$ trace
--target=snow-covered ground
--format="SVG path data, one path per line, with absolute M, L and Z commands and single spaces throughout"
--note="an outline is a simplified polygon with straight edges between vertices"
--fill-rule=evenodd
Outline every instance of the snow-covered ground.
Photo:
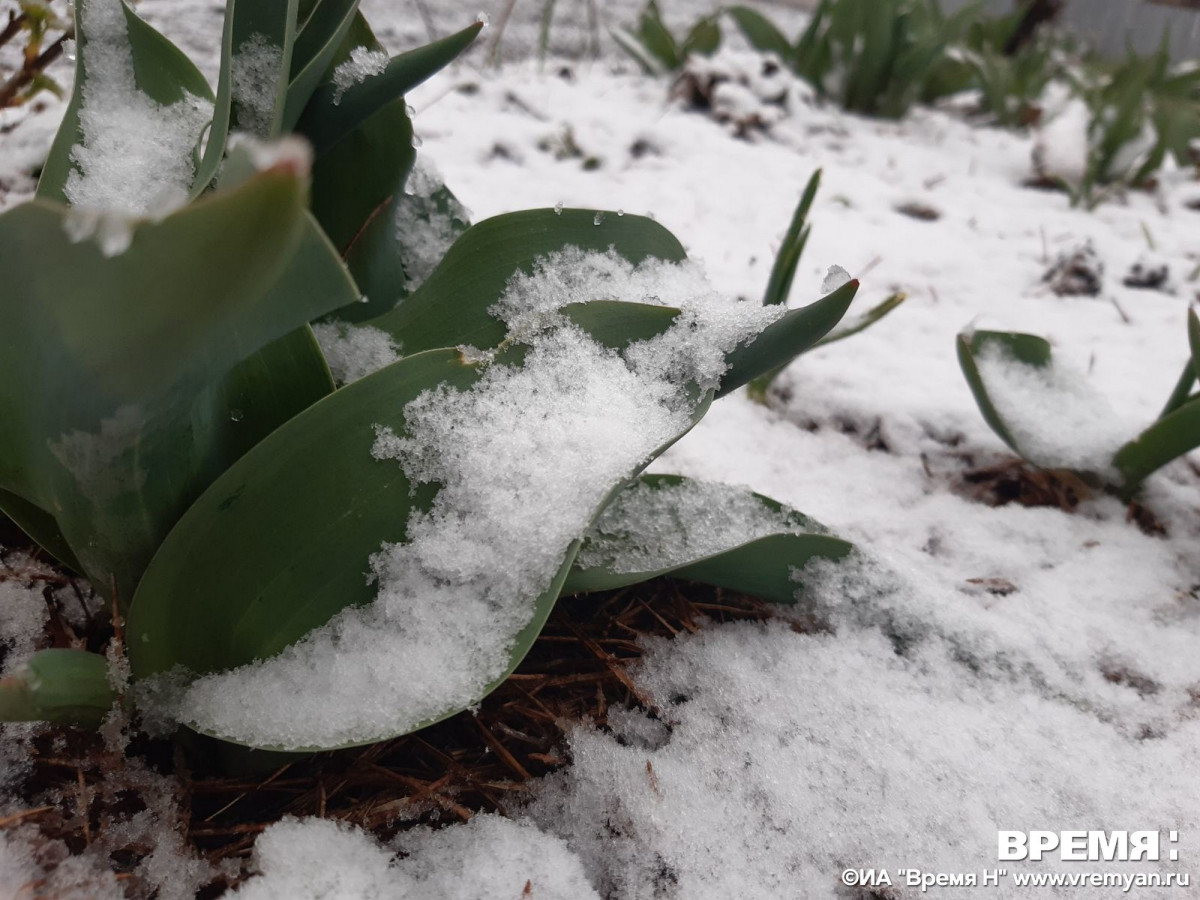
M 736 139 L 732 128 L 668 100 L 668 83 L 642 77 L 611 58 L 483 67 L 479 58 L 435 78 L 410 97 L 423 150 L 477 221 L 508 210 L 563 205 L 650 214 L 678 236 L 718 289 L 740 297 L 760 294 L 793 207 L 814 168 L 825 172 L 791 304 L 815 300 L 827 267 L 838 264 L 862 280 L 861 309 L 900 289 L 909 299 L 892 315 L 860 336 L 805 355 L 786 370 L 765 407 L 740 393 L 723 401 L 653 469 L 750 486 L 818 519 L 860 548 L 852 562 L 810 572 L 800 601 L 830 625 L 817 635 L 779 624 L 718 626 L 656 645 L 635 677 L 659 711 L 617 711 L 606 730 L 581 723 L 569 734 L 570 765 L 536 785 L 516 824 L 491 816 L 443 829 L 407 831 L 391 845 L 327 822 L 283 821 L 258 840 L 255 876 L 232 895 L 245 900 L 268 898 L 794 898 L 919 896 L 899 870 L 954 875 L 1006 869 L 997 886 L 929 888 L 931 897 L 1124 896 L 1123 887 L 1020 887 L 1015 873 L 1189 873 L 1192 886 L 1132 888 L 1130 897 L 1196 897 L 1200 831 L 1200 476 L 1183 460 L 1151 477 L 1143 500 L 1167 531 L 1148 536 L 1111 497 L 1088 499 L 1075 510 L 983 505 L 959 490 L 965 470 L 1001 459 L 1005 448 L 985 425 L 958 370 L 953 337 L 968 326 L 1028 331 L 1051 338 L 1057 358 L 1113 407 L 1104 429 L 1132 436 L 1158 413 L 1186 360 L 1185 311 L 1196 295 L 1198 184 L 1182 173 L 1167 173 L 1159 196 L 1137 194 L 1089 212 L 1069 208 L 1066 196 L 1026 189 L 1033 138 L 972 125 L 946 113 L 920 109 L 900 124 L 867 120 L 805 103 L 801 91 L 768 131 Z M 1001 862 L 996 832 L 1008 830 L 1153 830 L 1162 834 L 1161 862 Z M 1041 279 L 1055 257 L 1090 241 L 1106 268 L 1099 296 L 1056 296 Z M 53 108 L 0 138 L 10 203 L 22 194 L 21 172 L 50 138 Z M 19 891 L 41 871 L 18 832 L 0 840 L 0 891 Z M 1124 272 L 1149 256 L 1170 266 L 1169 292 L 1125 288 Z M 841 881 L 843 869 L 888 869 L 892 892 L 856 892 Z M 931 208 L 938 218 L 921 221 L 897 210 L 908 203 Z M 1071 426 L 1071 413 L 1048 410 L 1046 426 Z M 582 155 L 555 153 L 570 142 Z

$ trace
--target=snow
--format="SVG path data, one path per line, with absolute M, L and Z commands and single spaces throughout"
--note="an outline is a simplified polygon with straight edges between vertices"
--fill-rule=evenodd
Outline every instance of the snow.
M 387 848 L 364 832 L 325 819 L 285 820 L 270 827 L 255 844 L 254 864 L 259 874 L 226 896 L 229 900 L 404 900 L 417 897 L 457 900 L 531 897 L 540 900 L 600 900 L 583 873 L 583 866 L 560 839 L 541 833 L 529 823 L 520 824 L 494 815 L 479 815 L 465 825 L 439 830 L 422 827 L 403 833 Z
M 648 260 L 637 267 L 617 256 L 567 248 L 514 275 L 492 312 L 509 326 L 509 338 L 529 348 L 520 367 L 496 357 L 467 392 L 442 386 L 424 392 L 405 407 L 406 434 L 378 428 L 374 456 L 397 461 L 412 484 L 441 484 L 431 509 L 409 511 L 406 543 L 385 546 L 369 563 L 380 592 L 367 608 L 350 608 L 274 658 L 195 680 L 178 701 L 177 720 L 247 744 L 290 749 L 340 746 L 403 733 L 453 710 L 468 707 L 507 669 L 514 641 L 533 616 L 534 599 L 549 588 L 572 543 L 580 539 L 607 494 L 689 425 L 693 387 L 714 388 L 725 368 L 724 356 L 779 316 L 782 310 L 721 297 L 710 289 L 695 264 Z M 557 311 L 567 304 L 609 299 L 674 305 L 682 311 L 664 333 L 617 352 L 594 341 Z
M 4 609 L 4 616 L 0 623 L 0 677 L 12 674 L 17 662 L 29 656 L 40 642 L 50 612 L 42 594 L 43 584 L 39 582 L 28 584 L 17 580 L 10 575 L 14 562 L 6 559 L 5 567 L 9 572 L 0 571 L 0 609 Z
M 1074 371 L 1053 359 L 1046 366 L 1031 366 L 1018 361 L 996 342 L 989 342 L 975 358 L 989 397 L 1023 455 L 1035 464 L 1049 468 L 1062 468 L 1104 474 L 1111 469 L 1113 457 L 1122 445 L 1136 436 L 1138 429 L 1135 423 L 1122 420 L 1108 402 L 1080 372 Z
M 231 95 L 239 128 L 261 137 L 271 136 L 283 50 L 262 33 L 253 33 L 239 44 L 232 56 L 230 65 Z
M 837 265 L 830 266 L 821 284 L 821 293 L 824 294 L 832 293 L 851 281 L 851 277 L 845 269 Z
M 997 827 L 1127 827 L 1194 830 L 1180 856 L 1195 846 L 1196 811 L 1190 801 L 1200 724 L 1189 722 L 1175 743 L 1130 741 L 1087 713 L 1018 686 L 978 677 L 936 641 L 899 654 L 892 642 L 876 631 L 801 636 L 782 623 L 730 625 L 661 645 L 638 676 L 639 687 L 650 692 L 670 735 L 649 744 L 619 725 L 610 734 L 579 725 L 570 736 L 571 767 L 543 781 L 528 814 L 544 828 L 563 836 L 583 860 L 599 893 L 623 898 L 840 897 L 838 875 L 843 868 L 915 867 L 930 872 L 968 872 L 994 858 Z M 1029 866 L 1032 871 L 1077 871 L 1080 865 L 1047 861 Z M 1026 895 L 1007 881 L 987 895 L 1006 898 Z M 1122 872 L 1144 868 L 1129 862 Z
M 334 69 L 332 82 L 335 88 L 333 102 L 337 106 L 348 89 L 364 82 L 369 78 L 382 74 L 388 65 L 389 57 L 385 51 L 375 50 L 360 46 L 353 49 L 350 54 L 350 58 Z
M 651 486 L 643 481 L 622 492 L 604 512 L 590 531 L 577 561 L 584 568 L 603 567 L 615 573 L 648 572 L 671 568 L 717 554 L 768 535 L 812 533 L 821 529 L 789 509 L 773 510 L 747 490 L 724 484 L 687 480 L 676 485 Z
M 369 325 L 353 325 L 346 323 L 324 323 L 311 326 L 335 380 L 340 385 L 351 383 L 400 359 L 399 349 L 394 338 L 388 333 Z
M 193 154 L 202 131 L 212 117 L 212 103 L 190 95 L 167 107 L 154 102 L 137 89 L 126 28 L 125 14 L 120 0 L 83 0 L 80 13 L 89 37 L 84 56 L 88 74 L 78 115 L 83 140 L 72 149 L 71 156 L 76 168 L 69 174 L 64 191 L 72 205 L 103 211 L 111 216 L 161 216 L 185 202 L 194 176 Z M 120 241 L 102 240 L 107 253 L 120 252 Z
M 447 189 L 439 172 L 424 154 L 418 154 L 405 186 L 404 194 L 396 205 L 395 227 L 401 262 L 406 275 L 406 287 L 409 292 L 417 290 L 429 276 L 457 237 L 469 223 L 469 213 Z

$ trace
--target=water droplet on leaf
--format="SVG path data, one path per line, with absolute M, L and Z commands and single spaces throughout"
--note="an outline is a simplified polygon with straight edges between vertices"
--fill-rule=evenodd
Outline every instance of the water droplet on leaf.
M 602 222 L 604 218 L 604 213 L 597 211 L 594 216 L 593 223 L 594 225 L 599 226 Z

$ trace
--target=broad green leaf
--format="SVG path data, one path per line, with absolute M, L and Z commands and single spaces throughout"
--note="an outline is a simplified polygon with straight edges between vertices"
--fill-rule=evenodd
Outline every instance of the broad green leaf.
M 716 397 L 721 397 L 766 373 L 775 371 L 813 346 L 834 328 L 845 314 L 857 291 L 859 283 L 856 279 L 851 281 L 810 305 L 789 311 L 780 319 L 765 329 L 751 342 L 737 349 L 727 356 L 728 367 Z
M 305 19 L 297 35 L 293 50 L 290 81 L 288 87 L 281 129 L 284 133 L 292 131 L 317 88 L 327 74 L 331 64 L 349 33 L 358 10 L 359 0 L 321 0 Z
M 1116 491 L 1123 497 L 1130 500 L 1138 491 L 1143 481 L 1152 473 L 1166 464 L 1200 446 L 1200 397 L 1193 397 L 1168 414 L 1159 419 L 1132 441 L 1124 445 L 1116 454 L 1113 461 L 1123 479 Z
M 620 349 L 634 341 L 649 340 L 667 331 L 681 312 L 676 308 L 609 300 L 596 300 L 585 303 L 570 304 L 562 308 L 563 313 L 599 343 L 611 349 Z
M 820 183 L 821 170 L 817 169 L 811 176 L 797 206 L 772 268 L 763 300 L 764 305 L 785 304 L 787 300 L 799 261 L 811 230 L 811 226 L 806 225 L 807 217 Z
M 535 261 L 570 246 L 601 253 L 613 246 L 618 254 L 637 264 L 649 257 L 678 261 L 686 258 L 682 247 L 671 233 L 654 221 L 640 216 L 597 213 L 589 210 L 564 209 L 557 213 L 550 208 L 505 214 L 480 222 L 463 233 L 425 283 L 393 311 L 371 321 L 372 325 L 390 333 L 400 344 L 403 353 L 415 353 L 434 348 L 468 345 L 484 349 L 496 347 L 505 337 L 505 326 L 487 311 L 496 302 L 515 271 L 531 271 Z
M 71 243 L 64 229 L 69 211 L 37 200 L 0 215 L 0 238 L 9 252 L 8 276 L 0 288 L 0 416 L 0 486 L 52 514 L 82 568 L 99 590 L 127 601 L 142 569 L 172 524 L 204 487 L 251 443 L 322 392 L 313 381 L 328 378 L 309 336 L 285 337 L 357 294 L 341 265 L 305 210 L 305 182 L 293 172 L 272 169 L 233 191 L 218 192 L 158 222 L 135 222 L 131 246 L 119 256 L 106 257 L 92 241 Z M 239 365 L 268 344 L 287 342 L 239 371 Z M 294 371 L 305 353 L 309 374 L 299 379 Z M 273 372 L 286 374 L 278 389 Z M 49 251 L 57 265 L 43 264 Z
M 695 54 L 705 56 L 711 56 L 719 49 L 722 37 L 719 22 L 715 17 L 704 17 L 697 21 L 687 35 L 681 46 L 681 54 L 685 59 L 688 55 Z
M 377 424 L 404 433 L 404 406 L 424 391 L 443 384 L 465 391 L 481 374 L 455 350 L 433 350 L 405 358 L 334 393 L 284 425 L 248 453 L 199 498 L 167 538 L 139 586 L 129 617 L 130 659 L 136 677 L 146 677 L 180 663 L 196 673 L 221 671 L 277 654 L 346 607 L 371 602 L 376 591 L 366 580 L 369 558 L 386 542 L 404 542 L 411 514 L 429 508 L 438 488 L 411 485 L 398 465 L 372 457 Z M 529 601 L 529 621 L 515 638 L 507 668 L 480 696 L 493 691 L 524 658 L 551 611 L 578 547 L 571 545 L 553 581 Z M 697 398 L 692 423 L 705 412 L 710 398 Z M 461 711 L 456 705 L 419 728 Z M 276 527 L 281 518 L 290 523 L 286 530 Z
M 850 552 L 853 545 L 826 534 L 824 529 L 797 512 L 759 494 L 744 490 L 745 497 L 762 504 L 764 511 L 780 518 L 778 532 L 751 538 L 745 535 L 730 535 L 726 545 L 716 548 L 704 541 L 702 553 L 686 554 L 687 541 L 682 556 L 670 556 L 656 550 L 665 539 L 669 546 L 672 532 L 687 532 L 689 528 L 715 527 L 686 521 L 687 513 L 681 510 L 673 490 L 699 484 L 677 475 L 643 475 L 614 500 L 607 510 L 618 510 L 623 499 L 636 491 L 651 490 L 663 499 L 651 515 L 641 506 L 635 524 L 646 527 L 647 533 L 624 531 L 613 535 L 603 530 L 610 520 L 602 516 L 586 537 L 562 590 L 564 595 L 614 589 L 666 575 L 711 584 L 779 603 L 792 604 L 799 583 L 792 575 L 814 558 L 840 559 Z
M 62 534 L 53 516 L 36 505 L 9 491 L 0 490 L 0 511 L 19 527 L 23 532 L 39 546 L 48 552 L 62 564 L 78 572 L 82 569 Z
M 213 96 L 210 86 L 192 62 L 174 45 L 139 17 L 121 0 L 121 7 L 127 27 L 128 45 L 136 88 L 157 104 L 168 106 L 184 99 L 187 94 L 211 100 Z M 79 116 L 89 76 L 89 61 L 87 29 L 84 25 L 82 3 L 75 6 L 77 52 L 74 85 L 71 97 L 39 178 L 37 197 L 67 203 L 64 191 L 68 177 L 74 166 L 70 151 L 83 140 Z M 90 0 L 94 3 L 115 2 L 119 0 Z
M 773 23 L 756 10 L 743 6 L 736 6 L 724 10 L 733 20 L 749 44 L 761 53 L 774 53 L 785 61 L 791 58 L 793 50 L 791 43 Z
M 610 31 L 612 37 L 619 47 L 637 62 L 643 73 L 647 75 L 660 75 L 664 73 L 662 67 L 640 42 L 636 36 L 627 30 L 618 28 Z
M 399 465 L 372 457 L 376 423 L 403 432 L 403 407 L 423 391 L 440 384 L 467 390 L 480 374 L 454 350 L 438 350 L 405 359 L 330 394 L 268 436 L 213 483 L 188 510 L 157 552 L 139 587 L 128 618 L 129 654 L 135 676 L 143 677 L 181 664 L 197 673 L 220 671 L 274 655 L 346 607 L 371 602 L 376 590 L 367 582 L 368 560 L 384 543 L 404 541 L 410 510 L 427 508 L 436 492 L 423 485 L 415 494 Z
M 451 36 L 392 58 L 383 72 L 341 91 L 330 81 L 318 88 L 297 123 L 296 129 L 310 139 L 318 155 L 327 151 L 382 108 L 394 102 L 447 65 L 469 47 L 482 28 L 482 23 L 477 22 Z
M 335 103 L 335 88 L 328 83 L 315 93 L 297 127 L 313 141 L 318 151 L 313 172 L 313 210 L 318 220 L 342 255 L 367 302 L 341 310 L 337 317 L 349 321 L 369 320 L 392 309 L 408 292 L 409 279 L 402 263 L 403 240 L 398 233 L 397 209 L 415 159 L 412 128 L 402 93 L 439 70 L 470 44 L 480 27 L 478 23 L 458 34 L 393 59 L 384 73 L 350 89 Z M 347 61 L 358 48 L 377 54 L 382 49 L 359 13 L 330 65 L 335 67 Z
M 80 650 L 50 649 L 37 652 L 18 668 L 13 675 L 0 679 L 0 721 L 41 721 L 59 724 L 99 725 L 117 698 L 107 678 L 108 663 L 104 656 Z
M 676 71 L 682 63 L 675 40 L 663 22 L 656 0 L 649 0 L 640 17 L 636 37 L 644 48 L 666 72 Z
M 957 339 L 957 355 L 962 370 L 978 406 L 986 422 L 999 437 L 1015 452 L 1023 456 L 1023 452 L 991 400 L 987 387 L 978 368 L 977 357 L 989 345 L 996 346 L 1016 361 L 1035 368 L 1045 367 L 1050 364 L 1052 354 L 1051 345 L 1044 339 L 1031 334 L 985 331 L 976 331 L 969 334 L 960 334 Z

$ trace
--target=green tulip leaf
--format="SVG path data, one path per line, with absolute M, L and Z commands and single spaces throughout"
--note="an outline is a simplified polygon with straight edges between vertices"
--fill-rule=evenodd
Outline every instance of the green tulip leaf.
M 812 174 L 801 196 L 772 268 L 763 300 L 764 305 L 786 304 L 798 264 L 812 228 L 806 224 L 808 214 L 820 183 L 821 173 L 819 169 Z
M 717 394 L 718 398 L 767 373 L 776 371 L 800 354 L 811 348 L 835 327 L 845 314 L 856 294 L 859 284 L 858 280 L 851 280 L 841 287 L 808 306 L 792 310 L 761 332 L 755 339 L 732 352 L 727 358 L 729 366 Z
M 763 53 L 774 53 L 782 60 L 789 60 L 793 52 L 791 42 L 765 16 L 753 9 L 742 6 L 736 6 L 724 10 L 732 19 L 747 41 L 753 48 Z
M 704 17 L 697 21 L 685 38 L 681 47 L 681 54 L 685 59 L 688 55 L 695 54 L 705 56 L 711 56 L 719 49 L 722 37 L 719 23 L 715 17 Z
M 647 218 L 574 209 L 543 209 L 504 214 L 476 224 L 462 234 L 422 286 L 392 311 L 371 321 L 371 325 L 390 333 L 406 354 L 439 347 L 470 346 L 489 350 L 505 339 L 506 327 L 487 311 L 504 292 L 509 279 L 518 271 L 531 272 L 535 261 L 571 246 L 602 253 L 613 247 L 619 255 L 637 264 L 650 257 L 680 262 L 686 256 L 680 243 L 667 229 Z
M 1122 478 L 1122 483 L 1117 486 L 1117 493 L 1127 499 L 1132 499 L 1146 478 L 1160 467 L 1200 446 L 1200 396 L 1191 398 L 1169 413 L 1160 418 L 1133 440 L 1123 446 L 1116 454 L 1113 461 Z
M 303 23 L 296 37 L 291 63 L 292 69 L 286 97 L 281 128 L 285 133 L 293 130 L 321 82 L 327 75 L 332 63 L 350 31 L 358 10 L 359 0 L 320 0 Z
M 793 575 L 814 558 L 840 559 L 851 551 L 852 545 L 827 534 L 823 528 L 801 514 L 766 497 L 740 488 L 707 484 L 677 475 L 643 475 L 614 499 L 588 533 L 563 588 L 563 595 L 619 588 L 665 575 L 714 585 L 779 603 L 791 604 L 800 585 Z
M 957 351 L 959 362 L 970 389 L 985 420 L 994 433 L 1018 455 L 1025 455 L 1012 433 L 995 406 L 978 365 L 978 357 L 987 347 L 995 347 L 1016 362 L 1035 368 L 1043 368 L 1051 365 L 1052 355 L 1051 345 L 1044 339 L 1031 334 L 986 331 L 976 331 L 969 334 L 960 334 L 957 339 Z
M 448 37 L 392 58 L 382 72 L 345 87 L 329 82 L 320 85 L 298 119 L 297 130 L 308 137 L 318 155 L 330 149 L 380 110 L 397 100 L 450 63 L 469 47 L 483 27 L 478 22 Z M 366 46 L 378 53 L 379 48 L 365 41 L 354 46 Z
M 59 528 L 53 516 L 38 506 L 11 492 L 0 489 L 0 511 L 21 529 L 23 533 L 62 564 L 77 572 L 81 572 L 82 568 Z
M 17 668 L 15 673 L 0 680 L 0 722 L 31 721 L 96 726 L 103 720 L 117 698 L 108 680 L 108 661 L 104 656 L 80 650 L 64 649 L 48 649 L 36 653 Z
M 305 323 L 356 296 L 352 282 L 305 209 L 305 181 L 291 170 L 269 170 L 235 190 L 216 193 L 160 221 L 133 222 L 129 250 L 107 257 L 93 241 L 71 242 L 65 229 L 72 212 L 38 200 L 0 214 L 0 239 L 10 251 L 8 276 L 0 287 L 0 406 L 0 487 L 51 514 L 82 569 L 97 588 L 126 602 L 140 573 L 171 526 L 206 485 L 253 442 L 330 388 L 329 376 Z M 57 265 L 43 264 L 50 251 Z

